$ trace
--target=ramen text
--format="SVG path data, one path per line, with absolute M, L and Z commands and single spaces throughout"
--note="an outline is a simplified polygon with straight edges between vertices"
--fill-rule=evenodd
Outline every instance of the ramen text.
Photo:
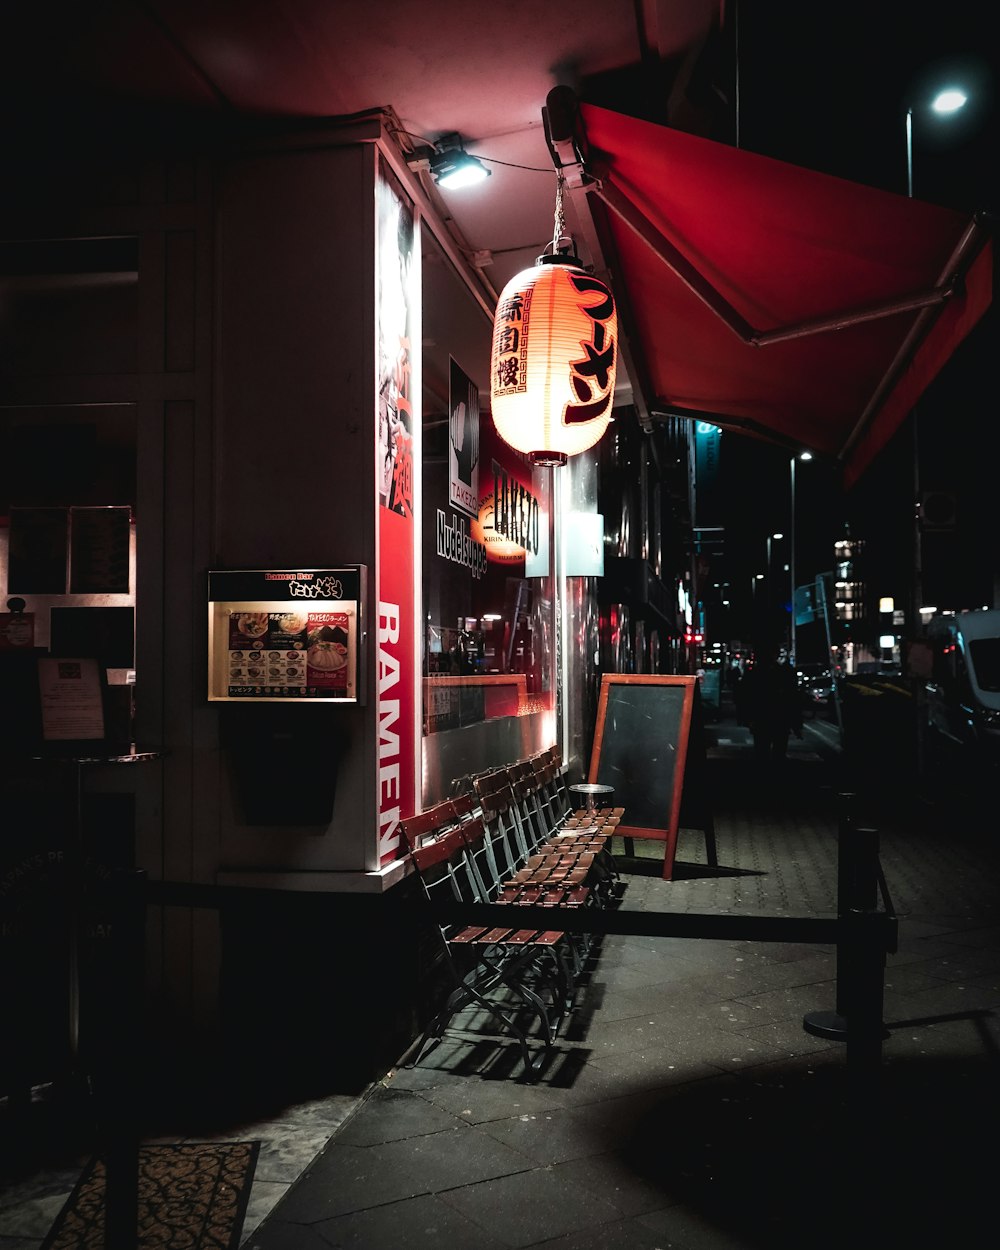
M 399 757 L 399 734 L 394 727 L 399 719 L 400 699 L 386 697 L 399 683 L 400 662 L 388 644 L 398 645 L 400 629 L 398 605 L 380 601 L 378 608 L 379 767 L 379 857 L 382 862 L 387 855 L 394 855 L 399 849 L 400 808 L 399 803 L 400 770 Z

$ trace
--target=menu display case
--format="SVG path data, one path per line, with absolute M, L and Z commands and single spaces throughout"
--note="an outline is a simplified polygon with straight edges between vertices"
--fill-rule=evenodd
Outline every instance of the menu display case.
M 363 674 L 365 566 L 355 565 L 330 569 L 262 570 L 215 570 L 208 573 L 208 700 L 213 702 L 266 703 L 357 703 L 362 701 L 358 675 Z

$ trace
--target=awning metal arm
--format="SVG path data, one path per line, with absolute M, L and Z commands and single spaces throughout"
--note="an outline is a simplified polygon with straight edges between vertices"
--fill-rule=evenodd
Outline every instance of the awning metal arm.
M 753 435 L 773 444 L 785 447 L 794 452 L 802 449 L 803 443 L 801 438 L 785 434 L 755 419 L 700 409 L 690 409 L 673 403 L 665 397 L 657 397 L 651 405 L 650 412 L 653 419 L 675 418 L 683 420 L 706 422 L 731 431 Z
M 764 330 L 753 327 L 691 262 L 649 220 L 618 188 L 609 174 L 604 170 L 588 189 L 590 194 L 595 195 L 649 246 L 652 250 L 712 312 L 716 314 L 742 342 L 751 347 L 760 347 L 837 330 L 898 314 L 940 306 L 954 294 L 958 278 L 955 264 L 946 267 L 937 286 L 886 302 Z
M 930 310 L 926 309 L 917 317 L 858 420 L 843 443 L 838 453 L 838 459 L 844 461 L 856 443 L 867 430 L 903 370 L 909 362 L 924 336 L 930 329 Z M 978 245 L 984 231 L 975 218 L 970 221 L 941 272 L 939 282 L 954 283 L 958 274 L 963 272 L 967 258 Z

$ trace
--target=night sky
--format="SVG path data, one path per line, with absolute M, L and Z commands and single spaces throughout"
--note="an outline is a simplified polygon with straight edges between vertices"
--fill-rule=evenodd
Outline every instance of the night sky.
M 995 215 L 1000 203 L 996 94 L 1000 68 L 989 6 L 964 0 L 927 12 L 897 1 L 816 6 L 772 0 L 739 5 L 739 144 L 748 150 L 900 194 L 907 193 L 905 108 L 913 107 L 913 196 L 964 211 Z M 955 355 L 919 404 L 920 489 L 941 488 L 957 498 L 958 526 L 951 532 L 933 535 L 927 550 L 928 601 L 953 599 L 952 606 L 979 606 L 990 596 L 998 528 L 987 503 L 996 493 L 988 450 L 996 417 L 995 387 L 991 379 L 1000 336 L 994 308 Z M 796 580 L 800 585 L 833 566 L 833 542 L 848 533 L 865 538 L 873 592 L 903 597 L 910 590 L 914 489 L 912 418 L 848 494 L 842 490 L 836 467 L 815 461 L 797 468 Z M 716 617 L 720 631 L 737 637 L 750 631 L 751 575 L 764 569 L 767 533 L 790 529 L 788 452 L 728 432 L 723 435 L 722 463 L 728 506 L 726 557 L 713 561 L 712 580 L 731 581 L 731 613 Z M 970 97 L 964 109 L 943 122 L 925 110 L 934 89 L 960 82 Z M 787 559 L 787 540 L 771 547 L 776 562 Z

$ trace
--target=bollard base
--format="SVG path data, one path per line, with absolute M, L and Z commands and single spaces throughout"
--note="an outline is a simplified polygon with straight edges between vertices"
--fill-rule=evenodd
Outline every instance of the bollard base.
M 834 1011 L 813 1011 L 805 1014 L 803 1018 L 803 1028 L 808 1033 L 833 1040 L 847 1041 L 847 1021 L 845 1017 Z
M 805 1014 L 803 1018 L 803 1029 L 813 1035 L 833 1040 L 846 1042 L 848 1038 L 848 1023 L 846 1017 L 834 1011 L 813 1011 Z M 884 1040 L 892 1035 L 882 1024 L 881 1029 L 881 1036 Z

